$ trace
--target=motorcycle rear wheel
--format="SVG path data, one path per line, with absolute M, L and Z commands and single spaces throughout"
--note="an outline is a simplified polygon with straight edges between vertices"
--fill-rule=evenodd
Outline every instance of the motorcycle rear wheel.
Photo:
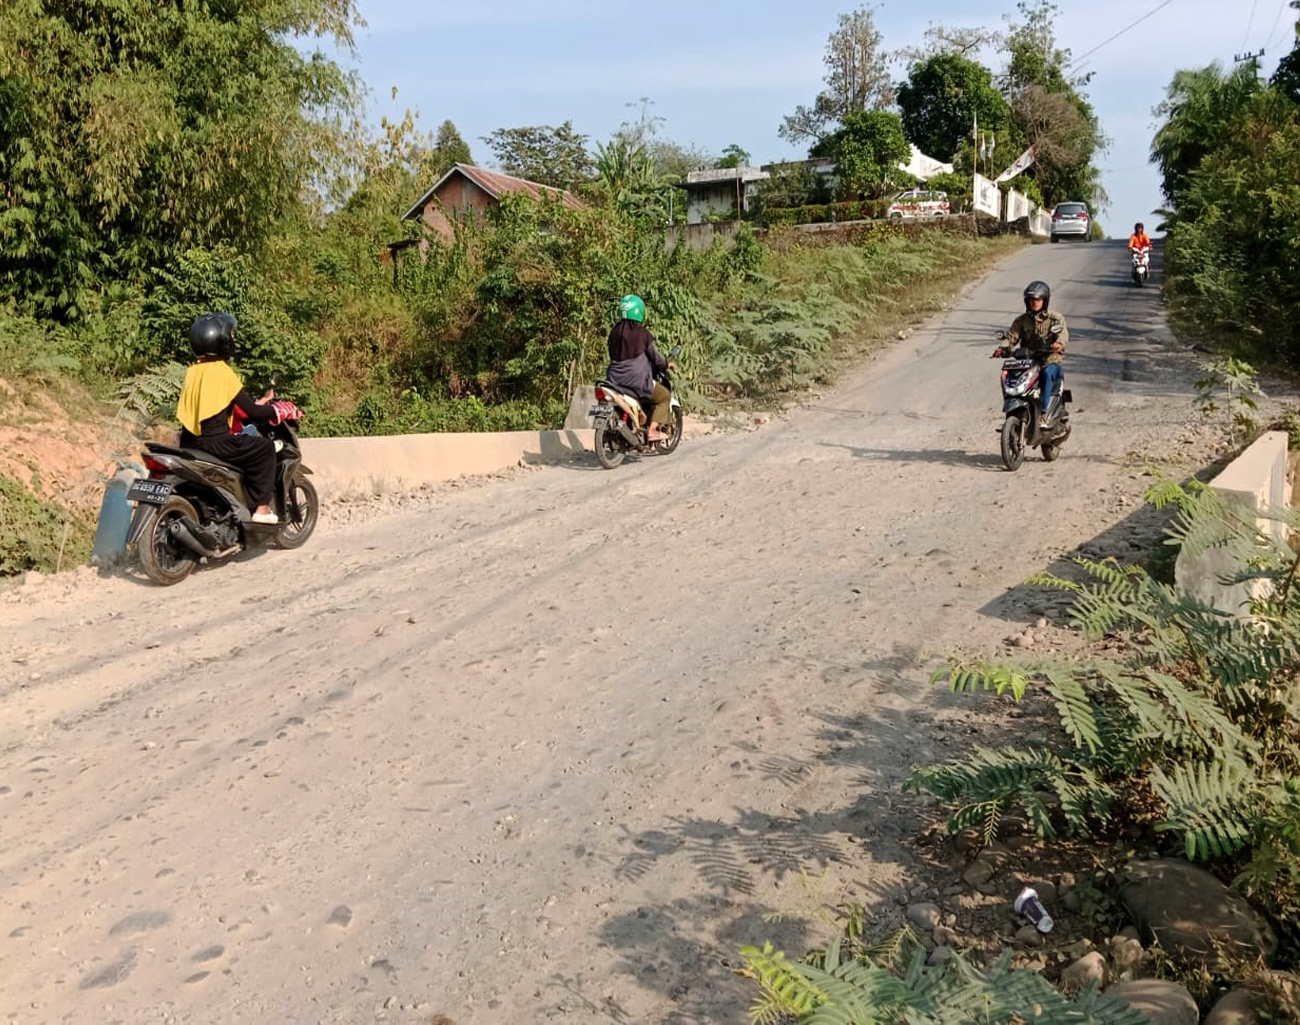
M 626 451 L 616 431 L 610 428 L 607 423 L 601 423 L 596 427 L 594 437 L 594 446 L 598 461 L 602 467 L 608 470 L 618 467 L 623 461 Z
M 298 475 L 290 482 L 288 499 L 295 498 L 298 506 L 298 516 L 294 518 L 291 511 L 294 502 L 287 500 L 283 520 L 276 535 L 276 544 L 283 549 L 295 549 L 303 545 L 313 532 L 318 520 L 319 510 L 318 496 L 313 484 L 306 477 Z
M 170 586 L 182 581 L 199 565 L 196 556 L 188 550 L 174 548 L 167 542 L 166 533 L 167 527 L 175 521 L 187 516 L 193 522 L 198 522 L 198 515 L 192 504 L 179 495 L 172 495 L 154 511 L 151 523 L 146 527 L 137 544 L 137 550 L 141 566 L 148 578 L 158 586 Z
M 1020 417 L 1012 415 L 1005 418 L 1001 433 L 1001 454 L 1004 464 L 1009 471 L 1016 471 L 1024 461 L 1024 422 Z

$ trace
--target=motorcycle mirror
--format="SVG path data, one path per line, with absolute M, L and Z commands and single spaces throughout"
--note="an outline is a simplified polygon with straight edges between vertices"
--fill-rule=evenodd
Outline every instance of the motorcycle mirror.
M 994 337 L 1000 340 L 1005 340 L 1006 336 L 1006 332 L 1002 330 L 999 330 L 994 333 Z
M 270 377 L 268 384 L 268 388 L 275 389 L 278 385 L 278 375 L 274 374 Z
M 1063 325 L 1057 323 L 1050 326 L 1049 333 L 1052 335 L 1059 335 L 1063 329 Z
M 675 357 L 679 355 L 682 351 L 682 345 L 675 345 L 669 352 L 669 356 Z

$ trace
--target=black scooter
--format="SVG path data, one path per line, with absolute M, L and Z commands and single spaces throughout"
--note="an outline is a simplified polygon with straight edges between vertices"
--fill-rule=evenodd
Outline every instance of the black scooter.
M 1004 421 L 1000 430 L 1002 459 L 1007 470 L 1014 471 L 1021 466 L 1027 448 L 1041 448 L 1044 461 L 1054 461 L 1071 432 L 1067 405 L 1073 401 L 1071 391 L 1062 386 L 1053 397 L 1046 416 L 1045 425 L 1040 425 L 1041 397 L 1043 366 L 1025 347 L 1017 347 L 1004 361 L 1001 371 Z M 1006 349 L 1000 346 L 991 358 L 1007 357 Z M 995 337 L 1005 341 L 1006 332 L 998 331 Z M 1060 324 L 1052 326 L 1052 334 L 1060 334 Z
M 204 451 L 147 442 L 143 462 L 150 476 L 134 481 L 125 497 L 136 504 L 127 536 L 127 546 L 135 543 L 142 568 L 152 582 L 165 586 L 181 582 L 196 568 L 201 560 L 229 556 L 252 546 L 274 545 L 290 549 L 302 546 L 314 530 L 319 514 L 319 498 L 308 476 L 312 473 L 302 462 L 295 418 L 259 430 L 274 442 L 276 451 L 275 491 L 271 505 L 279 521 L 272 525 L 251 522 L 252 511 L 240 469 Z

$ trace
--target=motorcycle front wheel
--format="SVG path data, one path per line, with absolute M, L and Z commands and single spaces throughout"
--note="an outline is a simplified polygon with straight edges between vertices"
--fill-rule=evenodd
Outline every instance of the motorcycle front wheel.
M 303 545 L 315 529 L 319 513 L 319 500 L 313 484 L 305 476 L 295 476 L 289 486 L 283 520 L 276 535 L 276 544 L 283 549 L 294 549 Z
M 172 495 L 155 511 L 151 522 L 144 530 L 137 544 L 137 550 L 141 566 L 148 578 L 157 585 L 168 586 L 181 582 L 198 566 L 197 558 L 193 553 L 183 548 L 173 546 L 168 540 L 168 528 L 174 522 L 186 516 L 193 522 L 198 522 L 198 515 L 191 503 L 177 495 Z
M 601 421 L 596 426 L 594 436 L 594 446 L 598 461 L 604 469 L 613 469 L 619 466 L 622 462 L 626 453 L 622 440 L 614 429 L 610 428 L 607 421 Z
M 657 443 L 657 449 L 660 454 L 667 455 L 672 453 L 681 441 L 684 419 L 681 407 L 677 407 L 672 410 L 673 418 L 672 433 L 670 437 Z
M 1009 471 L 1016 471 L 1021 465 L 1024 458 L 1024 420 L 1018 416 L 1012 415 L 1005 418 L 1001 433 L 1001 454 L 1004 464 Z

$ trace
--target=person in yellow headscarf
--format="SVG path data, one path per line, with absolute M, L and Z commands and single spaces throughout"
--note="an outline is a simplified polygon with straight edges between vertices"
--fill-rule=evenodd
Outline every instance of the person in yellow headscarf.
M 268 403 L 273 396 L 270 391 L 260 400 L 252 399 L 227 361 L 233 356 L 237 319 L 229 313 L 207 313 L 195 320 L 189 331 L 190 344 L 199 361 L 188 368 L 177 407 L 177 415 L 181 425 L 181 445 L 208 453 L 241 469 L 252 511 L 251 521 L 262 524 L 274 524 L 279 521 L 269 505 L 273 496 L 276 462 L 274 445 L 268 438 L 249 434 L 232 434 L 233 408 L 237 404 L 245 419 L 260 422 L 274 420 L 275 412 Z

